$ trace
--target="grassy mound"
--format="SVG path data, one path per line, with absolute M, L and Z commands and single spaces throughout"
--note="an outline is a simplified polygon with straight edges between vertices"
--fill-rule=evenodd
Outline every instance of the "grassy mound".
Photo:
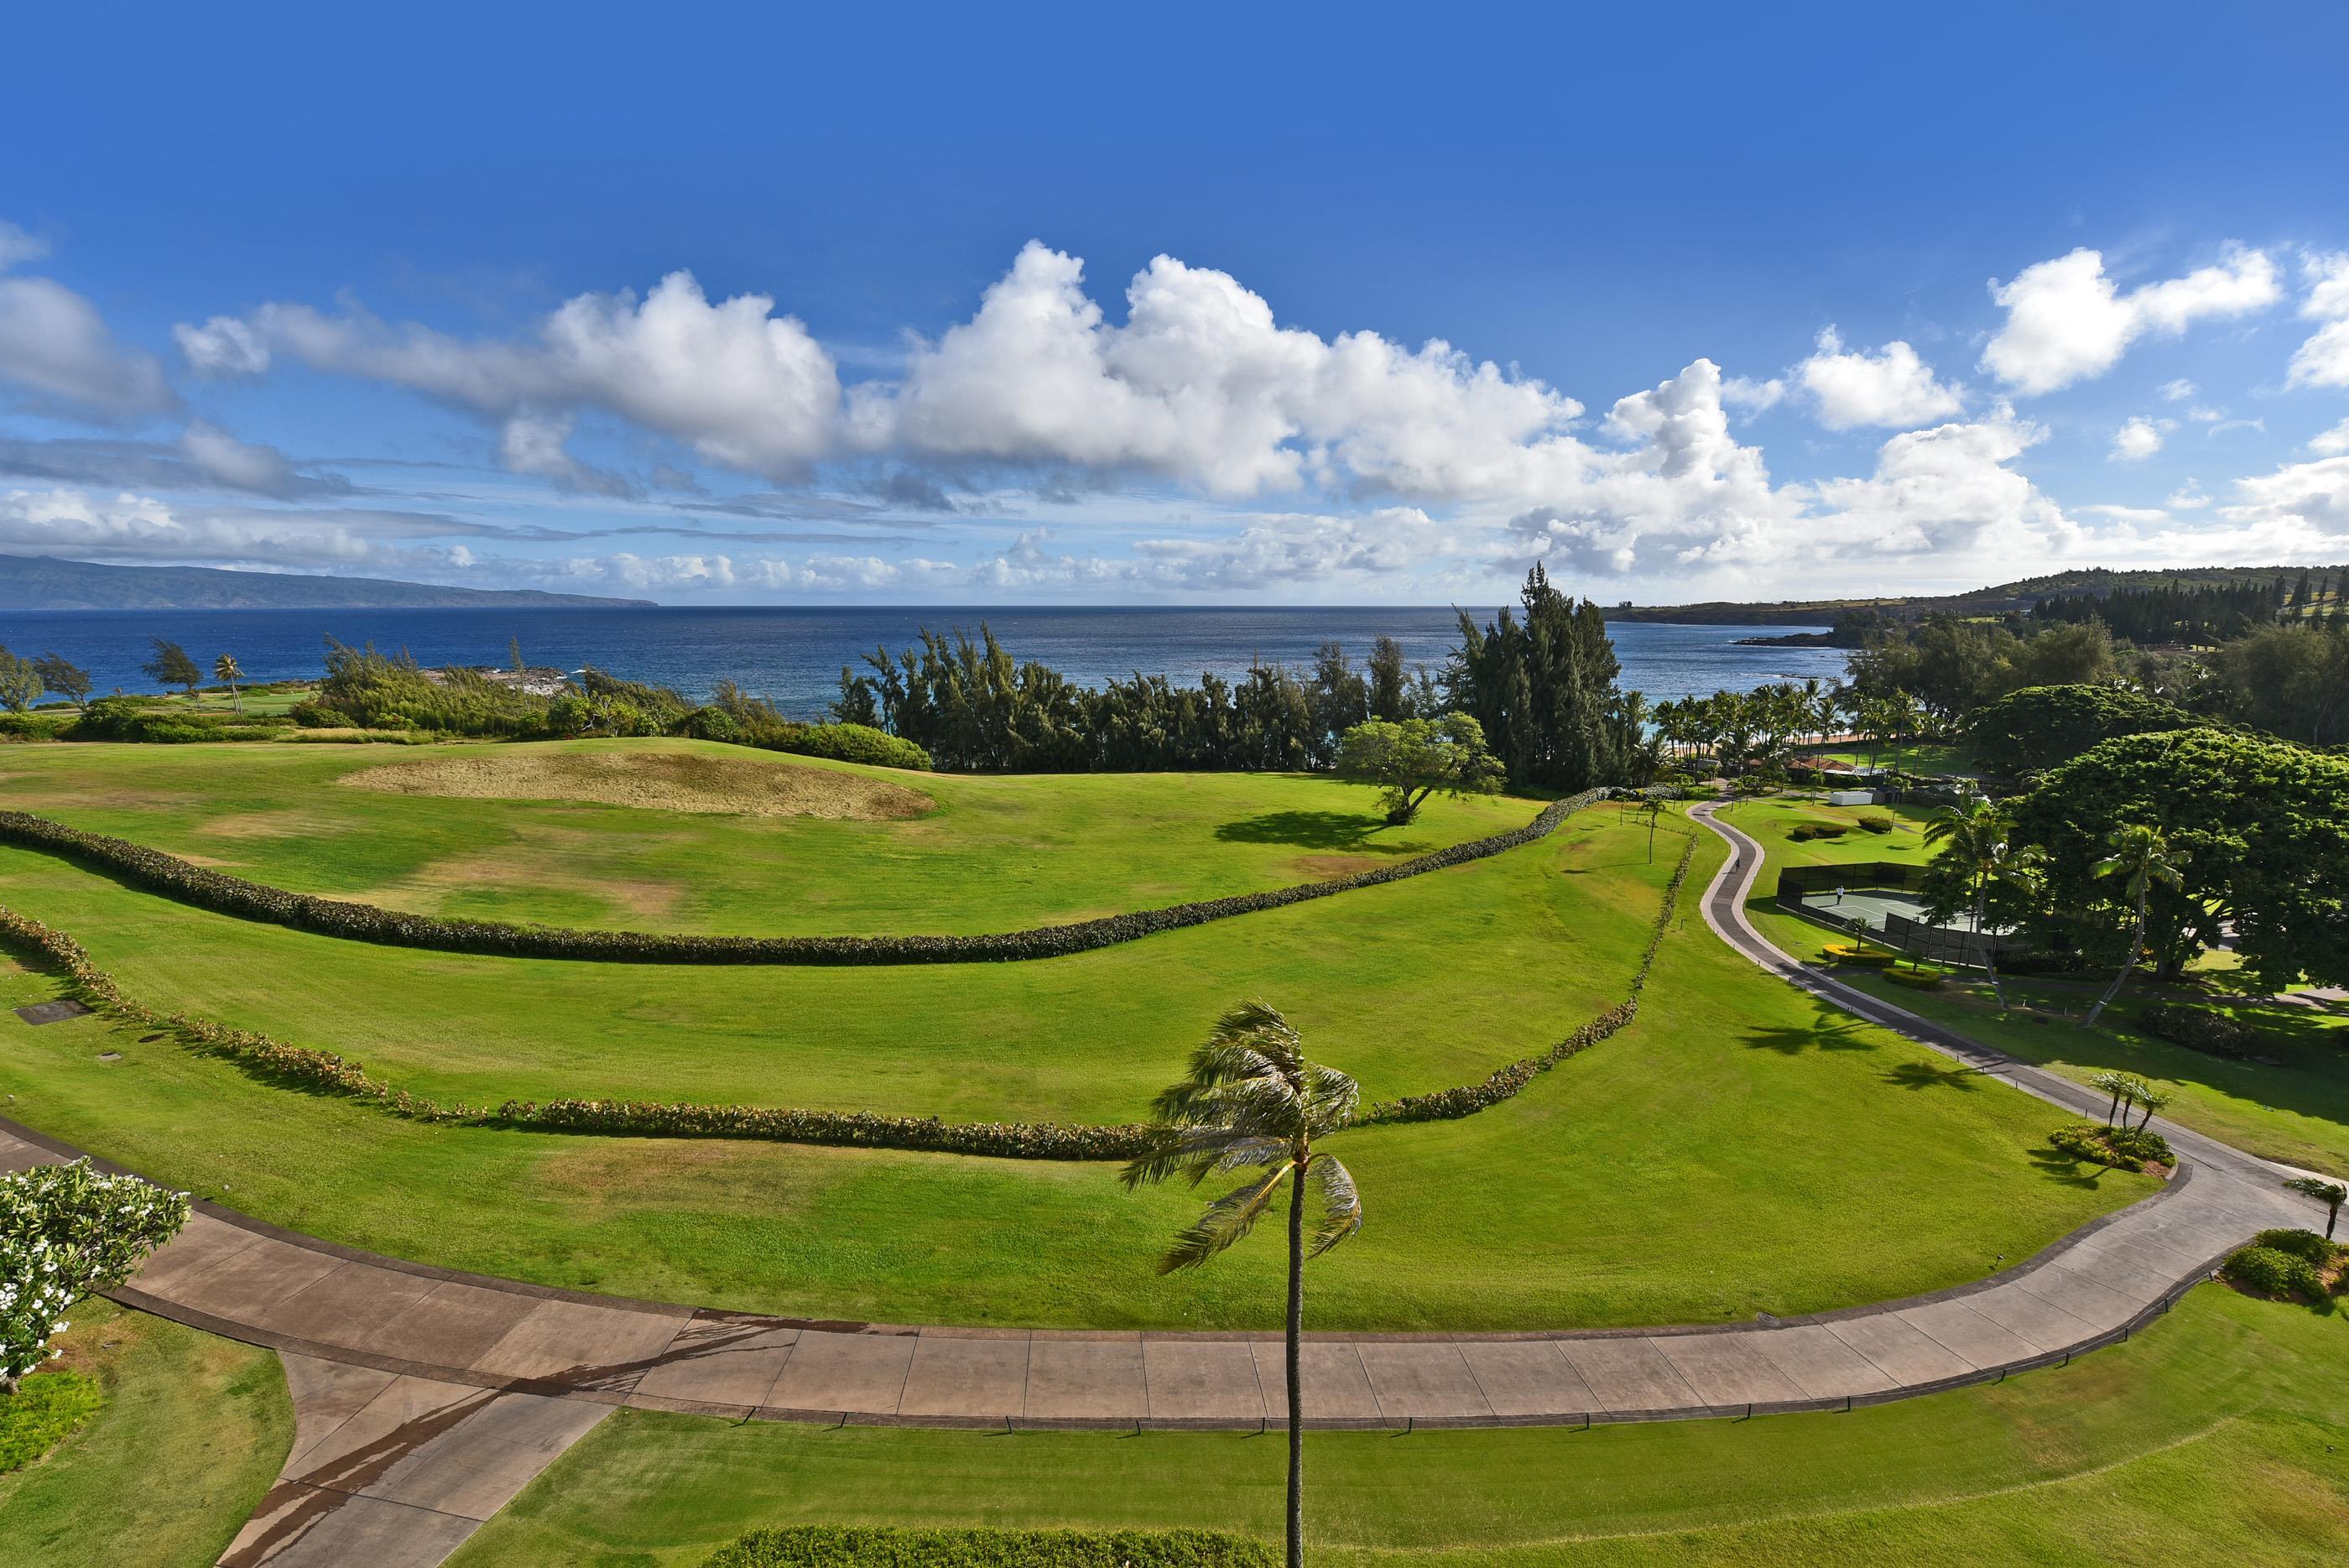
M 905 820 L 921 815 L 936 805 L 927 795 L 897 784 L 862 774 L 697 752 L 646 749 L 619 753 L 585 753 L 515 747 L 460 757 L 434 757 L 353 771 L 336 781 L 344 785 L 405 795 L 580 802 L 659 810 L 756 816 L 801 816 L 854 821 Z

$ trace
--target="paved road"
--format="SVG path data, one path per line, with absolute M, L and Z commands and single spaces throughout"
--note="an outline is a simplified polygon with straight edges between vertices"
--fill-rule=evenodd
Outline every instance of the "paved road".
M 298 1435 L 280 1482 L 222 1563 L 243 1568 L 354 1563 L 430 1568 L 616 1405 L 743 1417 L 948 1427 L 1067 1426 L 1251 1428 L 1287 1418 L 1278 1334 L 989 1330 L 781 1319 L 597 1296 L 438 1269 L 344 1248 L 202 1203 L 184 1231 L 118 1294 L 125 1303 L 282 1353 L 295 1402 Z M 2184 1163 L 2165 1191 L 2089 1225 L 2002 1275 L 1931 1295 L 1806 1317 L 1712 1327 L 1492 1334 L 1312 1334 L 1304 1351 L 1307 1424 L 1320 1428 L 1598 1423 L 1833 1408 L 1914 1396 L 2059 1361 L 2123 1336 L 2158 1314 L 2256 1228 L 2310 1220 L 2312 1207 L 2282 1191 L 2280 1168 L 2165 1123 Z M 1758 846 L 1702 807 L 1695 815 L 1733 847 L 1702 903 L 1707 923 L 1739 951 L 1803 989 L 2039 1096 L 2100 1117 L 2096 1096 L 1796 964 L 1752 929 L 1741 908 L 1762 862 Z M 78 1152 L 0 1120 L 0 1169 Z

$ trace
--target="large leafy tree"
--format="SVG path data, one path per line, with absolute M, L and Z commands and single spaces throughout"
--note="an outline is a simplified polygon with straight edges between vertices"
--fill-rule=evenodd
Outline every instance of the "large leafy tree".
M 2114 958 L 2135 914 L 2122 877 L 2094 874 L 2117 828 L 2133 824 L 2159 827 L 2183 865 L 2175 888 L 2157 879 L 2147 888 L 2146 944 L 2165 974 L 2174 974 L 2229 927 L 2244 964 L 2263 984 L 2279 988 L 2303 977 L 2321 984 L 2349 984 L 2349 759 L 2255 736 L 2209 730 L 2117 737 L 2049 772 L 2013 806 L 2018 836 L 2048 851 L 2049 903 L 2061 936 Z
M 2191 727 L 2195 722 L 2179 707 L 2160 698 L 2116 685 L 2068 684 L 2026 687 L 2012 691 L 1975 711 L 1969 722 L 1970 732 L 1983 758 L 1995 767 L 2013 774 L 2038 772 L 2059 764 L 2105 741 L 2127 734 L 2174 731 Z
M 1300 1037 L 1275 1008 L 1254 1001 L 1225 1013 L 1191 1060 L 1189 1075 L 1156 1097 L 1151 1150 L 1127 1166 L 1121 1178 L 1129 1189 L 1181 1176 L 1195 1188 L 1211 1177 L 1239 1170 L 1254 1172 L 1237 1188 L 1210 1203 L 1159 1262 L 1160 1273 L 1202 1265 L 1247 1236 L 1287 1186 L 1288 1287 L 1286 1340 L 1288 1448 L 1287 1558 L 1290 1568 L 1302 1567 L 1302 1399 L 1300 1350 L 1309 1207 L 1312 1211 L 1309 1255 L 1319 1256 L 1361 1230 L 1363 1210 L 1353 1180 L 1344 1166 L 1314 1145 L 1349 1123 L 1360 1095 L 1352 1077 L 1306 1059 Z
M 1409 823 L 1431 794 L 1489 794 L 1498 790 L 1505 771 L 1486 746 L 1482 727 L 1469 715 L 1454 711 L 1439 718 L 1375 721 L 1356 724 L 1345 732 L 1337 763 L 1340 775 L 1379 786 L 1389 824 Z
M 165 1191 L 132 1176 L 98 1173 L 84 1160 L 67 1165 L 40 1166 L 0 1179 L 0 1393 L 14 1395 L 19 1381 L 57 1354 L 49 1341 L 70 1325 L 63 1314 L 77 1302 L 125 1282 L 147 1255 L 175 1236 L 189 1216 L 189 1195 Z
M 64 697 L 78 708 L 85 706 L 94 684 L 88 671 L 53 651 L 32 661 L 34 672 L 48 690 Z
M 181 645 L 160 638 L 151 638 L 152 655 L 141 667 L 143 672 L 161 686 L 181 688 L 191 703 L 203 677 L 202 670 Z
M 0 645 L 0 709 L 16 712 L 22 712 L 40 698 L 45 689 L 36 661 L 26 659 Z
M 1576 601 L 1555 587 L 1538 563 L 1530 572 L 1520 596 L 1522 618 L 1506 607 L 1482 629 L 1465 611 L 1459 615 L 1461 643 L 1446 670 L 1450 706 L 1476 719 L 1513 784 L 1573 792 L 1618 780 L 1621 772 L 1608 723 L 1620 669 L 1599 607 L 1588 599 Z

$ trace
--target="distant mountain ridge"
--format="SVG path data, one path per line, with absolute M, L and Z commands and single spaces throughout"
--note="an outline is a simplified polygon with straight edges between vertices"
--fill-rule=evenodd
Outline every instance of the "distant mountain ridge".
M 1870 609 L 1892 619 L 1910 620 L 1939 613 L 1982 617 L 2025 610 L 2044 599 L 2087 594 L 2102 598 L 2121 588 L 2209 587 L 2282 578 L 2292 580 L 2304 571 L 2320 577 L 2349 572 L 2349 566 L 2268 566 L 2129 570 L 2080 568 L 1954 594 L 1745 602 L 1716 601 L 1662 607 L 1616 606 L 1603 609 L 1607 620 L 1706 625 L 1833 625 L 1844 612 Z
M 526 590 L 492 590 L 450 587 L 387 579 L 290 575 L 202 567 L 112 566 L 51 558 L 0 555 L 0 611 L 49 609 L 140 609 L 411 608 L 513 607 L 653 607 L 653 601 Z

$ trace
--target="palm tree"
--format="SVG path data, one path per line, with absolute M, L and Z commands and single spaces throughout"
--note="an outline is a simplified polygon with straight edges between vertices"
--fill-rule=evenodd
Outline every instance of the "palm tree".
M 2187 854 L 2171 848 L 2166 836 L 2158 827 L 2137 823 L 2116 829 L 2108 840 L 2115 853 L 2095 863 L 2091 873 L 2096 877 L 2125 876 L 2125 894 L 2134 906 L 2134 921 L 2128 950 L 2112 985 L 2092 1008 L 2085 1022 L 2093 1028 L 2107 1005 L 2114 1000 L 2141 956 L 2150 890 L 2157 883 L 2175 888 L 2180 885 Z
M 241 700 L 237 691 L 236 683 L 243 674 L 233 654 L 222 653 L 216 658 L 213 666 L 214 678 L 227 684 L 231 692 L 233 711 L 241 712 Z
M 2339 1213 L 2344 1202 L 2349 1200 L 2349 1187 L 2318 1178 L 2308 1177 L 2291 1179 L 2284 1184 L 2287 1189 L 2310 1197 L 2328 1207 L 2328 1222 L 2325 1235 L 2328 1241 L 2333 1239 Z
M 1951 857 L 1969 872 L 1973 893 L 1971 918 L 1973 934 L 1982 938 L 1989 896 L 1995 888 L 2005 887 L 2027 893 L 2035 889 L 2046 854 L 2036 846 L 2015 846 L 2011 840 L 2012 822 L 2002 809 L 1985 799 L 1961 808 L 1945 808 L 1927 826 L 1925 842 L 1942 845 L 1942 856 Z M 2001 1012 L 2008 1009 L 1997 969 L 1994 940 L 1982 940 L 1982 958 Z
M 1275 1008 L 1252 1001 L 1226 1012 L 1191 1059 L 1189 1076 L 1156 1096 L 1149 1151 L 1125 1167 L 1121 1179 L 1128 1189 L 1181 1175 L 1195 1188 L 1210 1176 L 1243 1168 L 1263 1171 L 1207 1206 L 1196 1222 L 1180 1234 L 1157 1267 L 1162 1274 L 1203 1264 L 1247 1235 L 1288 1181 L 1287 1344 L 1288 1445 L 1287 1562 L 1291 1568 L 1303 1563 L 1301 1369 L 1299 1357 L 1309 1187 L 1317 1210 L 1309 1255 L 1319 1256 L 1356 1232 L 1362 1224 L 1361 1204 L 1351 1177 L 1334 1156 L 1314 1152 L 1313 1142 L 1347 1126 L 1359 1101 L 1358 1085 L 1343 1073 L 1305 1060 L 1299 1036 Z
M 2168 1092 L 2157 1089 L 2148 1084 L 2143 1085 L 2137 1094 L 2137 1102 L 2144 1108 L 2137 1126 L 2137 1130 L 2142 1131 L 2146 1129 L 2153 1114 L 2171 1102 L 2174 1096 Z
M 2109 1127 L 2114 1122 L 2124 1096 L 2131 1094 L 2134 1081 L 2129 1075 L 2115 1071 L 2107 1070 L 2097 1073 L 2088 1080 L 2088 1086 L 2097 1090 L 2108 1092 L 2111 1096 L 2105 1125 Z

